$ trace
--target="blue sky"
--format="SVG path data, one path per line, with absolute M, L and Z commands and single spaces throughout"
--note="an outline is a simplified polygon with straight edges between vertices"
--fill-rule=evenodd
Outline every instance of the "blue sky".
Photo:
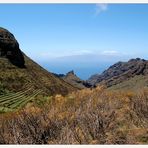
M 22 50 L 24 52 L 30 57 L 50 71 L 58 73 L 65 73 L 73 69 L 81 78 L 86 79 L 92 74 L 100 72 L 104 70 L 110 65 L 118 61 L 124 61 L 129 59 L 138 57 L 148 59 L 148 4 L 73 4 L 10 4 L 0 4 L 0 26 L 6 28 L 11 31 L 19 42 Z

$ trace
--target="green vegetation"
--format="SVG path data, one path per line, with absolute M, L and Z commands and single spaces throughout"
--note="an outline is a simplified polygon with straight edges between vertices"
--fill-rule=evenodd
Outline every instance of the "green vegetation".
M 6 112 L 15 111 L 18 109 L 19 109 L 24 106 L 30 101 L 34 99 L 35 99 L 36 96 L 40 93 L 41 93 L 41 90 L 37 90 L 33 91 L 30 95 L 30 92 L 32 88 L 28 88 L 26 91 L 22 91 L 15 93 L 9 93 L 5 95 L 0 95 L 0 112 L 2 113 Z
M 40 108 L 44 107 L 46 103 L 47 104 L 51 104 L 49 103 L 51 102 L 53 98 L 51 95 L 50 97 L 44 96 L 41 94 L 37 96 L 36 99 L 35 98 L 33 103 L 36 104 L 34 105 Z
M 0 95 L 8 93 L 9 91 L 5 89 L 2 83 L 0 81 Z

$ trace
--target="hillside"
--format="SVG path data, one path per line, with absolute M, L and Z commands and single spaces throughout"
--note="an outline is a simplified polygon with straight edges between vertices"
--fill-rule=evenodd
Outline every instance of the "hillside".
M 137 58 L 136 59 L 132 59 L 127 62 L 119 62 L 111 66 L 101 74 L 97 74 L 90 77 L 87 82 L 91 84 L 92 85 L 98 85 L 102 84 L 107 86 L 108 87 L 119 84 L 125 81 L 127 81 L 136 76 L 142 76 L 140 77 L 147 76 L 148 74 L 148 61 L 143 59 Z M 132 82 L 133 86 L 135 85 Z
M 13 34 L 11 34 L 8 30 L 1 28 L 0 29 L 0 79 L 0 93 L 3 94 L 9 92 L 16 92 L 25 90 L 32 87 L 32 91 L 38 89 L 42 90 L 42 94 L 51 95 L 57 94 L 61 94 L 65 95 L 70 92 L 76 90 L 78 89 L 72 86 L 72 85 L 67 83 L 61 79 L 56 77 L 52 74 L 44 69 L 36 63 L 33 61 L 23 53 L 21 51 L 19 47 L 19 44 L 15 38 Z
M 63 74 L 53 74 L 56 76 L 61 78 L 68 83 L 71 84 L 76 87 L 80 89 L 88 88 L 92 86 L 88 84 L 90 83 L 85 82 L 87 81 L 82 80 L 75 74 L 73 70 L 69 72 L 65 75 Z
M 6 30 L 7 29 L 0 28 L 0 108 L 0 144 L 148 144 L 148 90 L 147 86 L 148 82 L 148 61 L 141 59 L 132 59 L 127 62 L 119 62 L 110 67 L 101 74 L 93 76 L 86 82 L 77 77 L 73 70 L 64 75 L 62 74 L 59 75 L 48 72 L 28 57 L 20 50 L 19 45 L 13 34 Z M 92 89 L 91 85 L 96 87 Z
M 34 102 L 29 104 L 22 110 L 18 112 L 14 113 L 7 113 L 0 117 L 0 144 L 148 144 L 148 89 L 141 88 L 134 91 L 111 91 L 107 90 L 102 87 L 98 87 L 93 89 L 86 89 L 80 90 L 76 92 L 71 93 L 64 97 L 60 95 L 56 95 L 55 97 L 48 97 L 44 103 L 38 102 L 38 100 L 34 100 Z M 41 98 L 40 101 L 44 101 Z

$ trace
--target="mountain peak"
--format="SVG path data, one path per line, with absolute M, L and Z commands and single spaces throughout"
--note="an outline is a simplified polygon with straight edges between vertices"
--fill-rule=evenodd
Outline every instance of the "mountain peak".
M 65 75 L 75 75 L 74 71 L 72 70 L 70 71 Z
M 133 59 L 131 59 L 127 62 L 133 62 L 144 61 L 142 62 L 147 61 L 145 59 L 137 58 Z
M 0 57 L 2 58 L 6 58 L 14 65 L 18 67 L 24 68 L 25 66 L 24 56 L 23 55 L 19 47 L 19 44 L 12 33 L 11 34 L 8 30 L 1 27 L 0 28 Z

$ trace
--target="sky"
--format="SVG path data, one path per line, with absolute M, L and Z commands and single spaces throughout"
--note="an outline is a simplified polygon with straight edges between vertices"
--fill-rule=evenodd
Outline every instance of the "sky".
M 148 60 L 148 4 L 0 4 L 0 27 L 6 28 L 14 34 L 20 45 L 21 50 L 30 57 L 49 71 L 57 73 L 66 73 L 72 69 L 80 78 L 85 79 L 89 78 L 92 74 L 99 73 L 103 71 L 109 66 L 119 61 L 126 61 L 132 58 L 140 57 Z

